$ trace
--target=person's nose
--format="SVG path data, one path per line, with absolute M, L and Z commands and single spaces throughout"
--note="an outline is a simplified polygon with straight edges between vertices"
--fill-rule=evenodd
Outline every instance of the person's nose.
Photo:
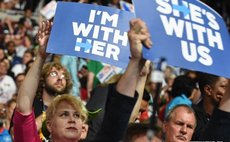
M 62 80 L 63 79 L 62 75 L 57 75 L 58 80 Z
M 64 79 L 62 75 L 58 75 L 57 77 L 57 81 L 61 81 L 60 82 Z
M 74 115 L 70 115 L 69 118 L 69 123 L 75 123 L 76 121 L 76 117 L 75 119 Z
M 183 125 L 180 130 L 180 131 L 182 134 L 186 134 L 187 132 L 187 126 L 185 125 Z
M 62 82 L 62 79 L 59 77 L 57 77 L 56 81 L 60 83 Z

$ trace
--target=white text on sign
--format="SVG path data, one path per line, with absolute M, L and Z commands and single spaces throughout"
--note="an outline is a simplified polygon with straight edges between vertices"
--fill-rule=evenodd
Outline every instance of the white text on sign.
M 182 0 L 182 4 L 179 4 L 178 0 L 156 0 L 157 5 L 157 11 L 161 12 L 160 18 L 165 29 L 165 33 L 169 36 L 175 36 L 181 39 L 181 44 L 180 42 L 182 54 L 185 59 L 190 62 L 195 62 L 197 61 L 204 65 L 209 66 L 213 65 L 213 59 L 210 54 L 211 50 L 215 50 L 224 51 L 224 49 L 221 35 L 219 31 L 220 27 L 216 20 L 216 17 L 211 13 L 203 9 L 198 6 L 187 2 Z M 178 17 L 183 16 L 183 19 Z M 209 22 L 205 23 L 205 20 Z M 204 26 L 206 23 L 208 26 Z
M 80 35 L 86 38 L 81 38 L 77 37 L 76 42 L 75 51 L 79 51 L 83 49 L 85 53 L 88 53 L 108 58 L 112 58 L 114 60 L 119 60 L 118 56 L 121 50 L 119 46 L 116 46 L 120 43 L 123 46 L 127 46 L 128 42 L 127 32 L 121 32 L 121 31 L 117 29 L 119 16 L 118 14 L 114 14 L 110 15 L 108 12 L 102 11 L 91 10 L 89 16 L 88 23 L 86 23 L 72 22 L 73 29 L 73 33 L 75 36 L 79 36 Z M 95 24 L 95 21 L 98 20 L 99 18 L 100 23 Z M 108 43 L 109 40 L 113 42 Z M 101 40 L 98 39 L 100 38 Z

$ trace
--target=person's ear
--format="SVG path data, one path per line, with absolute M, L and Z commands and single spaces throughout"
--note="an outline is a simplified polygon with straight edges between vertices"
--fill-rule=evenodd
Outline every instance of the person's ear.
M 46 121 L 46 125 L 47 129 L 51 134 L 52 132 L 51 125 L 51 121 Z
M 82 124 L 82 128 L 81 135 L 80 139 L 83 140 L 86 138 L 88 131 L 88 125 L 86 124 Z
M 210 85 L 205 85 L 204 89 L 205 95 L 211 96 L 212 94 L 212 89 Z
M 168 125 L 167 127 L 167 122 L 163 122 L 162 128 L 162 132 L 165 133 L 167 129 Z

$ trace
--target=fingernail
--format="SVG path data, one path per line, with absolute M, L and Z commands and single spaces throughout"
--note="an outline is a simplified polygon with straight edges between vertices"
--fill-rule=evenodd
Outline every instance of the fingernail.
M 153 43 L 150 39 L 150 46 L 154 45 L 153 44 Z

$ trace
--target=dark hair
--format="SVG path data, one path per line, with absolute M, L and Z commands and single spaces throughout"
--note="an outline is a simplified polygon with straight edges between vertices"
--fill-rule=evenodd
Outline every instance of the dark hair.
M 151 98 L 150 97 L 149 93 L 145 88 L 144 90 L 142 100 L 144 100 L 148 102 L 149 102 Z
M 219 77 L 219 76 L 214 75 L 206 73 L 200 72 L 198 74 L 198 82 L 201 93 L 202 94 L 204 94 L 204 89 L 206 85 L 210 85 L 211 86 L 213 85 L 218 81 Z
M 33 49 L 27 49 L 24 53 L 24 54 L 27 53 L 31 54 L 32 58 L 33 57 L 35 56 L 34 51 Z
M 141 136 L 147 135 L 146 134 L 149 128 L 149 124 L 145 123 L 130 123 L 128 126 L 124 139 L 124 141 L 122 142 L 132 142 L 137 138 Z
M 0 128 L 2 128 L 4 123 L 3 121 L 4 120 L 0 118 Z
M 8 41 L 6 44 L 6 48 L 9 48 L 7 47 L 11 44 L 13 44 L 13 46 L 15 46 L 15 42 L 11 40 L 12 41 Z
M 81 67 L 85 69 L 88 70 L 88 67 L 85 65 L 84 65 Z
M 174 98 L 183 94 L 189 98 L 190 97 L 192 92 L 195 87 L 196 89 L 196 82 L 192 79 L 189 77 L 185 75 L 181 75 L 177 77 L 176 77 L 172 86 L 172 89 L 170 95 Z

